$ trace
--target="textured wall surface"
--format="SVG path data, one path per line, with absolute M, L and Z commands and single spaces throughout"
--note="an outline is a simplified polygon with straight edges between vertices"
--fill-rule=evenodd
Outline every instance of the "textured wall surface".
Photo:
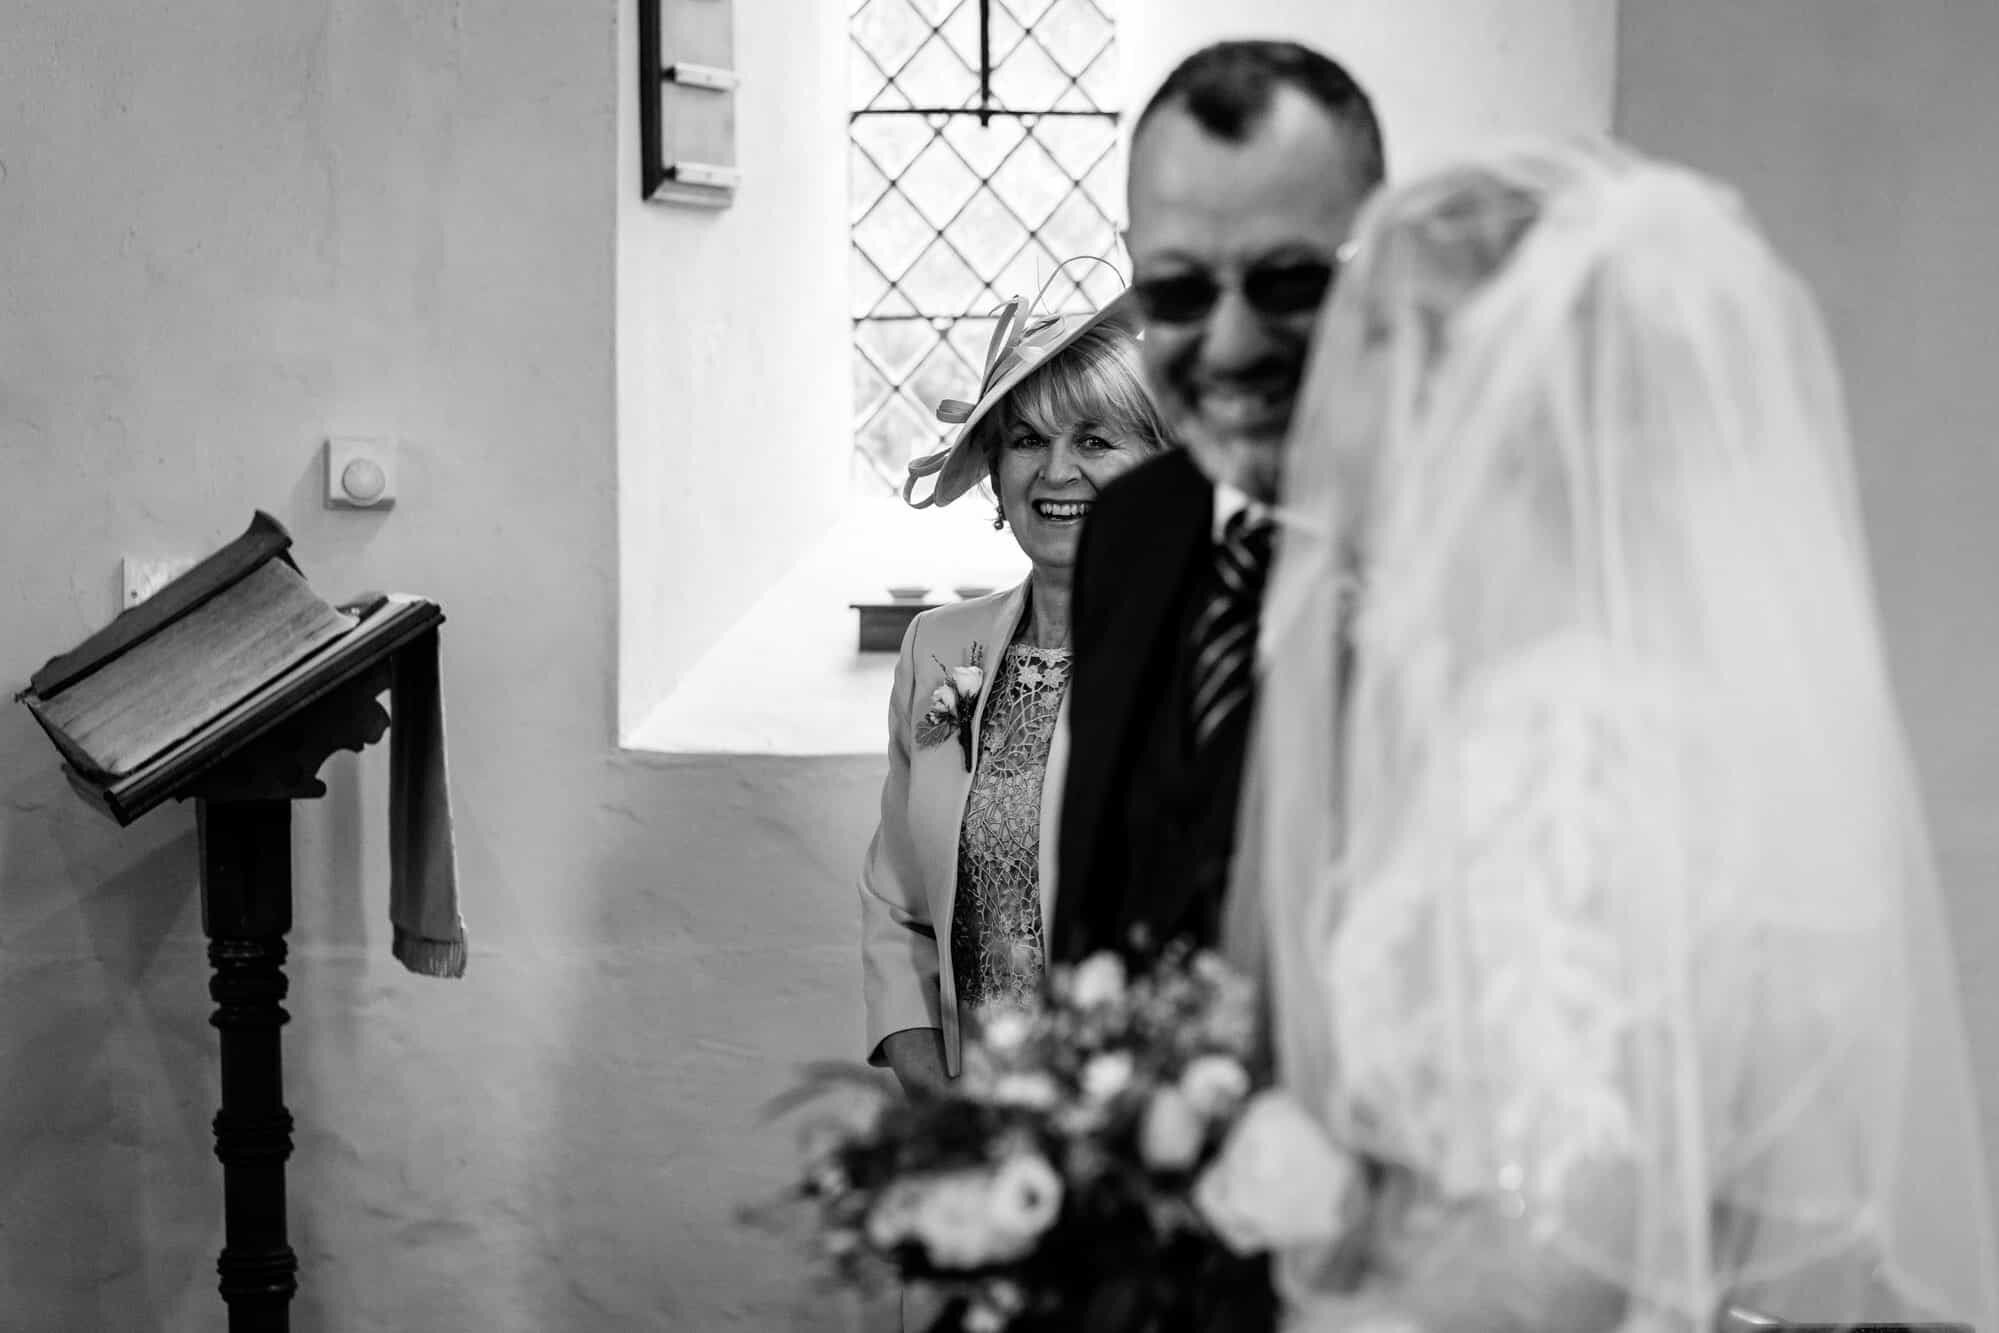
M 1999 403 L 1991 351 L 1999 317 L 1999 259 L 1989 238 L 1999 187 L 1987 165 L 1999 133 L 1999 99 L 1988 64 L 1999 43 L 1999 9 L 1982 0 L 1933 0 L 1912 23 L 1910 12 L 1864 0 L 1679 0 L 1626 4 L 1621 35 L 1617 128 L 1641 147 L 1688 162 L 1735 183 L 1770 235 L 1817 292 L 1842 360 L 1871 551 L 1896 683 L 1914 745 L 1950 917 L 1989 1144 L 1999 1143 L 1999 903 L 1992 890 L 1999 877 L 1999 713 L 1992 705 L 1991 663 L 1999 656 L 1999 602 L 1992 593 L 1999 564 L 1999 456 L 1990 443 Z
M 0 579 L 0 683 L 12 688 L 112 613 L 119 556 L 194 553 L 235 535 L 259 505 L 291 526 L 306 573 L 335 597 L 382 585 L 427 592 L 446 606 L 445 667 L 472 966 L 457 984 L 410 978 L 387 955 L 382 754 L 335 761 L 330 798 L 301 810 L 287 1074 L 298 1125 L 291 1218 L 304 1269 L 296 1327 L 321 1330 L 841 1328 L 848 1307 L 810 1294 L 782 1247 L 733 1226 L 733 1207 L 779 1180 L 786 1146 L 752 1115 L 798 1060 L 859 1042 L 851 875 L 870 827 L 879 762 L 670 763 L 621 758 L 612 744 L 618 553 L 613 355 L 618 53 L 615 5 L 458 5 L 399 0 L 252 6 L 208 0 L 115 13 L 33 0 L 0 16 Z M 123 833 L 74 801 L 24 709 L 0 707 L 0 1328 L 59 1332 L 214 1329 L 221 1184 L 208 1129 L 217 1089 L 189 810 L 164 809 Z M 330 431 L 401 439 L 401 502 L 391 514 L 330 513 L 319 506 L 316 442 Z
M 744 224 L 649 215 L 621 234 L 620 86 L 630 67 L 615 0 L 548 6 L 373 0 L 254 6 L 211 0 L 118 10 L 17 0 L 0 17 L 0 684 L 10 688 L 112 614 L 119 557 L 195 554 L 235 535 L 259 505 L 289 524 L 313 582 L 334 597 L 382 585 L 431 594 L 446 606 L 445 673 L 472 968 L 456 984 L 410 978 L 387 955 L 382 753 L 334 761 L 329 798 L 301 810 L 286 1077 L 298 1126 L 291 1219 L 304 1270 L 295 1326 L 313 1330 L 842 1328 L 860 1319 L 854 1303 L 810 1292 L 789 1250 L 733 1226 L 733 1208 L 781 1179 L 788 1146 L 753 1117 L 798 1059 L 854 1049 L 860 1034 L 852 876 L 872 823 L 880 761 L 640 757 L 616 751 L 621 554 L 705 567 L 765 521 L 747 512 L 774 421 L 839 457 L 842 330 L 817 306 L 755 357 L 721 355 L 680 325 L 619 323 L 619 265 L 688 298 L 676 315 L 743 329 L 707 306 L 741 297 L 775 309 L 818 254 L 841 264 L 838 208 L 814 242 L 770 203 L 771 157 L 794 144 L 765 103 L 745 120 Z M 0 706 L 0 1327 L 67 1332 L 213 1329 L 221 1183 L 209 1148 L 216 1079 L 189 810 L 162 810 L 124 832 L 79 806 L 23 709 Z M 790 90 L 818 106 L 839 90 L 798 63 L 829 34 L 776 0 L 742 0 L 747 99 Z M 321 508 L 316 445 L 329 432 L 400 440 L 400 504 L 388 515 Z M 658 580 L 641 590 L 639 636 L 719 631 L 716 613 Z M 656 339 L 658 392 L 618 405 L 619 336 Z M 1134 52 L 1206 40 L 1192 6 L 1161 6 L 1132 37 Z M 789 480 L 763 515 L 796 528 L 801 551 L 827 515 Z M 1306 5 L 1235 4 L 1244 31 L 1312 17 Z M 739 420 L 692 403 L 721 378 L 729 396 L 758 392 Z M 740 449 L 752 465 L 736 473 L 671 466 L 680 459 Z M 666 441 L 649 462 L 618 456 L 620 426 Z M 635 666 L 652 689 L 672 678 L 677 640 Z M 1429 46 L 1410 46 L 1398 75 L 1373 56 L 1384 88 L 1428 67 Z M 736 285 L 718 280 L 761 243 L 786 246 Z M 829 375 L 799 364 L 805 337 L 828 338 Z M 801 142 L 837 156 L 837 126 L 800 125 Z M 845 167 L 821 162 L 799 188 L 830 192 Z M 1549 76 L 1525 59 L 1507 66 L 1522 89 Z

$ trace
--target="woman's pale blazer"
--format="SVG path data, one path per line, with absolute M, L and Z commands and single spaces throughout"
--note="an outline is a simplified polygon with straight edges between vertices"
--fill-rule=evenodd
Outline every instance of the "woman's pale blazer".
M 1027 583 L 1010 590 L 943 606 L 917 615 L 906 632 L 895 673 L 889 713 L 888 774 L 883 787 L 880 821 L 860 876 L 864 985 L 869 1063 L 883 1065 L 882 1042 L 893 1033 L 912 1028 L 941 1028 L 949 1071 L 956 1076 L 960 1067 L 960 1023 L 949 943 L 956 896 L 960 832 L 972 780 L 957 738 L 918 748 L 913 735 L 947 667 L 964 666 L 974 645 L 981 645 L 988 687 L 1027 607 Z M 1051 919 L 1062 776 L 1066 764 L 1068 700 L 1065 692 L 1043 783 L 1039 835 L 1039 884 L 1044 939 Z M 972 730 L 976 745 L 990 688 L 981 690 Z

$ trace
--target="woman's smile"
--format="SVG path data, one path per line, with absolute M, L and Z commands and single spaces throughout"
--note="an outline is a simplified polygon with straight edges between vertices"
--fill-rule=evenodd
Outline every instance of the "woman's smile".
M 1060 500 L 1037 499 L 1031 502 L 1033 511 L 1043 521 L 1060 524 L 1079 524 L 1087 517 L 1093 502 L 1085 500 Z

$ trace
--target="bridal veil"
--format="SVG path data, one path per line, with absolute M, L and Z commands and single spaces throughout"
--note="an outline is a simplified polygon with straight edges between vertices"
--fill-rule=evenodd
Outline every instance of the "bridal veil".
M 1399 1221 L 1411 1246 L 1440 1218 L 1476 1212 L 1539 1270 L 1615 1292 L 1611 1327 L 1709 1329 L 1729 1306 L 1795 1320 L 1952 1319 L 1999 1331 L 1987 1179 L 1949 939 L 1911 761 L 1883 656 L 1835 362 L 1815 303 L 1722 185 L 1606 143 L 1520 145 L 1383 192 L 1366 213 L 1316 347 L 1287 464 L 1279 555 L 1265 607 L 1263 684 L 1242 834 L 1244 870 L 1264 899 L 1282 1076 L 1345 1145 L 1420 1183 L 1428 1204 Z M 1313 1256 L 1290 1257 L 1292 1283 L 1323 1280 Z M 1364 1265 L 1361 1286 L 1421 1268 Z

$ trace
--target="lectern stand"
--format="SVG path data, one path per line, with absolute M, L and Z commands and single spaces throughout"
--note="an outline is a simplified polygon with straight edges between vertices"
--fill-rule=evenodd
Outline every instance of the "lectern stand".
M 220 1033 L 221 1096 L 214 1122 L 215 1151 L 224 1171 L 225 1243 L 218 1261 L 220 1294 L 227 1306 L 231 1333 L 261 1333 L 288 1328 L 288 1308 L 296 1287 L 297 1259 L 288 1244 L 285 1171 L 292 1148 L 293 1119 L 284 1103 L 279 1029 L 286 1023 L 285 936 L 291 924 L 290 803 L 285 799 L 203 801 L 197 811 L 202 864 L 202 916 L 213 973 L 209 989 L 216 1006 L 211 1021 Z
M 284 1102 L 280 1034 L 287 1015 L 286 938 L 292 919 L 291 803 L 326 794 L 317 772 L 336 750 L 361 750 L 384 736 L 391 721 L 379 703 L 407 652 L 434 653 L 442 612 L 432 603 L 418 602 L 397 608 L 394 624 L 368 636 L 365 652 L 332 655 L 315 670 L 312 664 L 222 732 L 207 734 L 135 778 L 99 784 L 65 766 L 71 785 L 95 806 L 125 825 L 170 798 L 197 802 L 203 923 L 212 971 L 210 989 L 220 1044 L 221 1094 L 213 1129 L 224 1178 L 225 1238 L 217 1266 L 229 1333 L 286 1333 L 299 1263 L 287 1240 L 286 1164 L 292 1150 L 293 1119 Z
M 375 697 L 391 683 L 394 658 L 374 663 L 185 782 L 174 795 L 197 800 L 202 916 L 211 967 L 212 1024 L 220 1031 L 221 1106 L 214 1120 L 215 1150 L 224 1172 L 225 1240 L 218 1262 L 220 1293 L 227 1307 L 229 1333 L 282 1333 L 289 1328 L 289 1305 L 296 1288 L 297 1260 L 288 1243 L 286 1165 L 292 1150 L 293 1118 L 284 1103 L 280 1031 L 287 1020 L 286 938 L 292 919 L 291 802 L 325 795 L 317 771 L 335 750 L 360 750 L 382 737 L 389 722 Z

